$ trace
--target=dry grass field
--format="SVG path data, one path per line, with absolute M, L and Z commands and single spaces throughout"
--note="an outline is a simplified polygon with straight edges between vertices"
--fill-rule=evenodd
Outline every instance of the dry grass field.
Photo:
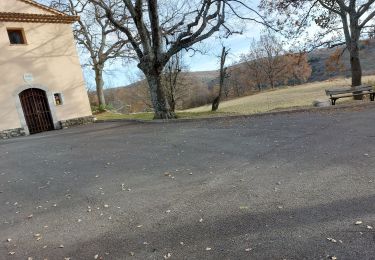
M 211 105 L 204 106 L 177 112 L 177 116 L 182 119 L 195 118 L 203 118 L 230 115 L 248 115 L 273 111 L 278 110 L 291 110 L 297 108 L 305 108 L 312 107 L 313 100 L 328 100 L 328 98 L 325 94 L 325 89 L 333 88 L 337 88 L 341 86 L 350 86 L 350 79 L 340 78 L 321 82 L 309 83 L 297 86 L 277 88 L 278 89 L 263 92 L 258 94 L 222 102 L 217 112 L 211 112 Z M 153 120 L 153 113 L 143 113 L 125 114 L 106 112 L 96 115 L 97 120 L 137 119 L 146 120 Z M 375 75 L 373 76 L 367 76 L 363 77 L 363 84 L 367 84 L 374 85 L 375 81 Z M 338 100 L 338 104 L 346 102 L 351 102 L 350 98 Z
M 251 114 L 262 113 L 277 110 L 281 110 L 302 107 L 311 107 L 314 100 L 323 100 L 328 98 L 325 94 L 325 89 L 336 88 L 342 86 L 350 86 L 351 79 L 340 78 L 321 82 L 308 83 L 303 85 L 290 87 L 285 87 L 263 92 L 258 94 L 222 102 L 219 108 L 219 112 L 235 114 Z M 211 107 L 210 105 L 203 106 L 187 110 L 183 112 L 203 112 L 210 111 Z M 363 84 L 369 84 L 373 85 L 375 81 L 375 76 L 365 76 L 363 79 Z M 336 103 L 341 103 L 350 101 L 350 97 L 346 99 L 341 99 Z

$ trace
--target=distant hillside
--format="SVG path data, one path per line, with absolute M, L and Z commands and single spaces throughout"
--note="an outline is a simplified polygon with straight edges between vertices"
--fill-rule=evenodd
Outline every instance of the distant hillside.
M 346 50 L 341 60 L 345 68 L 344 72 L 334 73 L 328 73 L 325 66 L 326 62 L 331 55 L 335 52 L 336 48 L 332 49 L 322 49 L 316 50 L 309 54 L 309 62 L 312 67 L 312 75 L 309 82 L 326 80 L 326 79 L 337 76 L 341 76 L 350 77 L 350 63 L 349 54 Z M 371 75 L 375 74 L 375 39 L 370 40 L 362 41 L 360 45 L 360 55 L 363 75 Z
M 218 71 L 200 71 L 198 72 L 190 72 L 182 73 L 182 76 L 186 93 L 180 97 L 178 104 L 178 109 L 185 109 L 202 105 L 211 102 L 215 95 L 217 95 L 218 75 Z M 147 86 L 145 81 L 139 81 L 128 86 L 120 87 L 106 90 L 107 100 L 111 103 L 121 112 L 139 112 L 148 110 L 150 105 L 147 99 Z M 341 76 L 350 77 L 350 65 L 349 56 L 346 51 L 341 59 L 343 68 L 340 72 L 327 72 L 326 63 L 329 58 L 337 49 L 319 49 L 312 52 L 308 55 L 309 59 L 309 63 L 312 68 L 312 74 L 308 81 L 310 82 L 326 80 L 333 77 Z M 361 49 L 360 53 L 363 72 L 364 75 L 375 75 L 375 40 L 368 40 L 361 43 L 360 47 Z M 243 64 L 236 64 L 228 69 L 238 73 L 246 73 L 246 66 Z M 245 90 L 240 93 L 229 93 L 228 98 L 232 98 L 246 95 L 250 95 L 257 90 Z

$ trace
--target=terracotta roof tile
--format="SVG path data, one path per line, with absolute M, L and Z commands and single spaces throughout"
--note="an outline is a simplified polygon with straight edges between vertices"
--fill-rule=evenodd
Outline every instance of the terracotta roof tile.
M 5 22 L 18 22 L 39 23 L 72 23 L 78 20 L 79 20 L 79 16 L 57 15 L 33 14 L 19 13 L 5 12 L 0 12 L 0 21 Z

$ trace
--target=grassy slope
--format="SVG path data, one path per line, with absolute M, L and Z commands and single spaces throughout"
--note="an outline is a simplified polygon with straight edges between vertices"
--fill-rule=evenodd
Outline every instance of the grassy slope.
M 307 107 L 312 106 L 312 101 L 319 99 L 328 99 L 325 93 L 325 89 L 341 86 L 346 86 L 350 85 L 350 79 L 335 79 L 335 80 L 319 82 L 309 83 L 300 86 L 288 87 L 265 92 L 254 95 L 223 102 L 220 105 L 219 111 L 225 113 L 248 114 L 252 114 L 266 112 L 274 110 L 294 108 L 295 107 Z M 186 112 L 202 112 L 210 110 L 210 106 L 205 106 L 186 110 Z M 363 84 L 367 84 L 375 81 L 375 76 L 367 76 L 363 78 Z M 338 103 L 347 101 L 351 99 L 342 99 L 338 101 Z
M 350 79 L 341 79 L 320 82 L 308 83 L 303 85 L 291 87 L 286 87 L 264 92 L 254 95 L 223 102 L 220 105 L 219 111 L 215 112 L 211 112 L 211 106 L 209 105 L 177 112 L 178 118 L 201 118 L 228 115 L 245 115 L 268 112 L 275 110 L 287 110 L 295 108 L 307 107 L 311 107 L 314 100 L 320 99 L 327 100 L 328 98 L 325 94 L 325 89 L 342 86 L 350 86 Z M 96 118 L 100 120 L 127 119 L 132 119 L 153 120 L 153 113 L 120 114 L 108 112 L 96 115 Z M 375 76 L 365 76 L 363 79 L 363 84 L 373 84 L 375 81 Z M 348 102 L 351 99 L 340 99 L 338 103 Z

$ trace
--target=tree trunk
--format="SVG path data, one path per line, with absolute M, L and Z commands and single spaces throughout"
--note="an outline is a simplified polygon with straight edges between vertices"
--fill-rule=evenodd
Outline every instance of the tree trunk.
M 362 83 L 362 70 L 359 55 L 358 39 L 357 41 L 353 41 L 350 52 L 350 62 L 351 66 L 352 82 L 352 87 L 360 86 Z M 362 100 L 364 96 L 360 95 L 354 96 L 355 101 L 356 100 Z
M 173 112 L 175 112 L 176 103 L 174 99 L 174 97 L 172 97 L 170 103 L 170 110 Z
M 145 73 L 148 83 L 152 102 L 154 110 L 154 119 L 172 119 L 176 118 L 175 112 L 171 111 L 171 110 L 162 85 L 161 78 L 161 73 L 155 72 L 151 73 Z
M 212 104 L 212 111 L 217 111 L 218 108 L 220 103 L 221 95 L 220 95 L 218 96 L 214 99 L 214 100 Z
M 362 80 L 362 73 L 361 64 L 360 62 L 358 50 L 356 51 L 352 51 L 350 54 L 351 69 L 352 77 L 352 87 L 359 86 L 362 84 L 361 78 Z
M 223 46 L 220 60 L 220 76 L 219 89 L 219 93 L 217 97 L 214 100 L 212 104 L 212 111 L 217 111 L 217 110 L 219 106 L 222 95 L 223 90 L 224 86 L 224 82 L 227 75 L 227 69 L 225 66 L 226 58 L 229 52 L 229 51 L 225 49 L 227 48 Z
M 100 67 L 96 67 L 94 68 L 95 72 L 96 90 L 98 99 L 98 102 L 99 106 L 104 107 L 106 106 L 106 103 L 104 93 L 104 84 L 103 75 L 103 71 Z

